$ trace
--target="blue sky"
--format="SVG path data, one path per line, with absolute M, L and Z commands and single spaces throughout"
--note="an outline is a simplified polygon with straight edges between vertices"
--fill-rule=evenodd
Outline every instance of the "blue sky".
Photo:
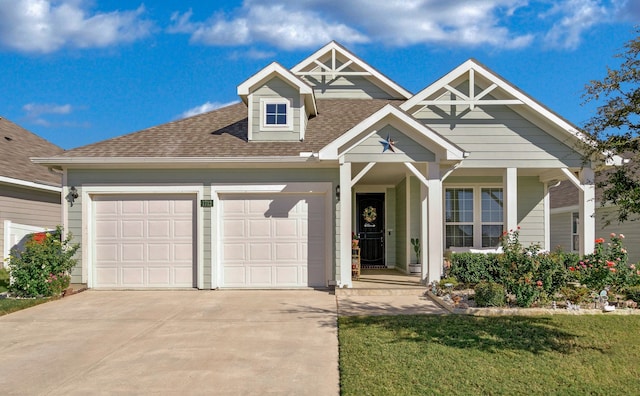
M 614 56 L 633 35 L 634 26 L 640 23 L 640 2 L 636 0 L 383 0 L 301 0 L 189 1 L 175 0 L 141 2 L 114 0 L 0 0 L 0 115 L 66 149 L 77 147 L 153 126 L 237 101 L 236 86 L 274 60 L 290 68 L 333 39 L 411 92 L 416 93 L 467 59 L 475 58 L 565 118 L 580 127 L 594 112 L 594 104 L 583 106 L 581 97 L 586 82 L 604 77 L 607 67 L 617 67 Z

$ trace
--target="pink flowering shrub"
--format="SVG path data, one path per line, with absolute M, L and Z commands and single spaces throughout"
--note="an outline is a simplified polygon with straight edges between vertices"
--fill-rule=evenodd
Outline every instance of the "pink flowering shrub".
M 620 234 L 610 233 L 610 242 L 607 243 L 604 238 L 599 238 L 595 240 L 596 245 L 593 253 L 586 256 L 575 265 L 569 267 L 569 270 L 575 278 L 590 289 L 598 292 L 608 286 L 621 291 L 631 286 L 640 285 L 640 272 L 634 264 L 627 264 L 628 257 L 627 252 L 623 245 L 624 235 Z

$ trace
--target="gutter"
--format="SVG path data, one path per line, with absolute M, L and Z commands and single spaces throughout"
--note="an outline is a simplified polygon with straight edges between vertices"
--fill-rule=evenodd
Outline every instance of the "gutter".
M 1 176 L 0 177 L 0 183 L 11 184 L 29 188 L 48 191 L 60 193 L 62 191 L 61 187 L 44 184 L 17 179 Z
M 315 155 L 300 152 L 300 156 L 272 156 L 250 157 L 48 157 L 31 158 L 32 163 L 51 166 L 60 165 L 82 165 L 86 164 L 97 165 L 116 165 L 145 164 L 170 165 L 183 164 L 192 165 L 197 164 L 201 165 L 214 164 L 245 163 L 259 164 L 264 163 L 278 163 L 283 164 L 290 163 L 301 164 L 299 163 L 319 162 L 319 158 Z

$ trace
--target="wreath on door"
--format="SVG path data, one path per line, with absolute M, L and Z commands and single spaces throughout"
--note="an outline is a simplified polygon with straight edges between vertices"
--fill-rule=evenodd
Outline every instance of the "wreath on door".
M 371 223 L 375 221 L 377 217 L 376 207 L 370 206 L 366 208 L 365 208 L 362 215 L 364 220 L 369 223 Z

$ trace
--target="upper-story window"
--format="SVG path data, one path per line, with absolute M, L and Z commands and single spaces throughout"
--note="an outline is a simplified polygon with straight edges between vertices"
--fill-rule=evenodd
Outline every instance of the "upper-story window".
M 262 127 L 266 129 L 277 129 L 290 130 L 292 127 L 292 120 L 290 99 L 282 98 L 261 98 Z

